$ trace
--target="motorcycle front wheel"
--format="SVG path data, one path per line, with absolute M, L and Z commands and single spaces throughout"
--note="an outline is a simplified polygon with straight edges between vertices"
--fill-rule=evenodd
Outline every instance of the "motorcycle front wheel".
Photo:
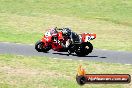
M 49 47 L 45 47 L 43 42 L 39 40 L 37 43 L 36 41 L 35 48 L 38 52 L 46 52 L 50 50 L 50 48 Z

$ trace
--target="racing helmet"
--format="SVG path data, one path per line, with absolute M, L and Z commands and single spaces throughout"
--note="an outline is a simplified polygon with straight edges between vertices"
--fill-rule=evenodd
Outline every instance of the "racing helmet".
M 51 35 L 56 34 L 57 34 L 57 27 L 53 28 L 51 28 L 50 31 Z
M 65 36 L 70 36 L 71 34 L 71 29 L 69 28 L 62 28 L 62 35 Z

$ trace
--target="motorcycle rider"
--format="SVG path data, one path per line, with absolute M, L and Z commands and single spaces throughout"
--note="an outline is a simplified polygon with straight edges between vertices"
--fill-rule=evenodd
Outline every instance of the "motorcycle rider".
M 73 42 L 73 36 L 72 38 L 73 34 L 72 36 L 73 33 L 70 28 L 60 28 L 54 27 L 56 28 L 51 28 L 49 31 L 52 36 L 57 34 L 58 31 L 56 30 L 62 30 L 63 40 L 64 38 L 65 43 L 61 43 L 61 45 L 65 48 L 69 48 L 69 47 Z M 54 40 L 54 39 L 53 38 L 53 40 Z
M 64 39 L 66 39 L 65 48 L 69 49 L 68 50 L 69 56 L 73 51 L 74 53 L 74 46 L 72 44 L 81 42 L 79 35 L 72 31 L 71 30 L 70 28 L 64 28 L 63 27 L 62 32 Z
M 62 32 L 63 37 L 64 41 L 67 41 L 65 43 L 61 43 L 61 44 L 64 48 L 68 48 L 68 47 L 71 43 L 72 35 L 71 37 L 72 32 L 70 28 L 59 28 L 55 27 L 55 28 L 48 29 L 50 30 L 48 31 L 51 36 L 52 36 L 56 35 L 58 31 L 56 30 L 61 30 Z M 54 36 L 52 40 L 55 40 Z
M 70 28 L 62 28 L 62 33 L 63 37 L 66 41 L 65 45 L 65 49 L 66 47 L 67 49 L 72 42 L 72 32 Z

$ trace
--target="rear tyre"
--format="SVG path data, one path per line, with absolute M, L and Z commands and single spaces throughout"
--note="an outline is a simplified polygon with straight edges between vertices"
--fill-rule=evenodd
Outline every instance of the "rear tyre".
M 93 45 L 89 42 L 85 42 L 81 44 L 78 48 L 75 53 L 79 56 L 85 56 L 92 52 L 93 48 Z
M 50 50 L 52 48 L 48 47 L 45 47 L 43 42 L 39 40 L 37 43 L 36 41 L 35 48 L 38 52 L 46 52 Z
M 92 52 L 93 48 L 93 45 L 89 42 L 83 44 L 85 45 L 83 46 L 85 50 L 85 54 L 87 55 Z

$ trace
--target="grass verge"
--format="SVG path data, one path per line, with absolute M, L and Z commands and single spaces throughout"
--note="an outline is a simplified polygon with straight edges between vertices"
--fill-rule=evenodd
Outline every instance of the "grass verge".
M 54 26 L 62 27 L 66 27 L 64 26 L 70 27 L 75 31 L 79 33 L 84 32 L 93 32 L 97 34 L 97 39 L 93 41 L 94 46 L 95 48 L 106 49 L 117 50 L 132 51 L 132 20 L 131 12 L 132 6 L 132 1 L 130 0 L 109 0 L 111 1 L 105 0 L 100 0 L 102 1 L 94 0 L 60 0 L 62 1 L 54 0 L 1 0 L 0 3 L 0 41 L 26 43 L 34 43 L 41 38 L 44 32 L 50 27 L 56 27 Z
M 77 66 L 78 68 L 79 64 L 82 64 L 85 69 L 86 69 L 87 73 L 94 73 L 94 74 L 98 73 L 102 73 L 106 74 L 109 73 L 113 73 L 117 74 L 119 73 L 123 74 L 124 73 L 128 74 L 132 74 L 132 65 L 113 64 L 109 63 L 86 61 L 81 61 L 72 60 L 72 61 L 61 59 L 56 59 L 45 57 L 28 57 L 16 55 L 2 55 L 1 53 L 0 58 L 0 87 L 3 88 L 81 88 L 107 88 L 131 88 L 132 86 L 132 84 L 109 84 L 87 84 L 83 86 L 79 86 L 76 82 L 75 80 L 75 76 L 77 72 Z
M 30 43 L 34 44 L 37 41 L 42 37 L 44 32 L 49 28 L 47 27 L 52 27 L 56 26 L 63 27 L 63 25 L 67 25 L 72 27 L 70 28 L 73 28 L 73 30 L 79 33 L 85 32 L 89 32 L 93 33 L 93 32 L 97 34 L 97 38 L 94 40 L 92 42 L 95 48 L 103 49 L 120 50 L 128 51 L 132 51 L 132 38 L 131 40 L 132 34 L 131 36 L 132 32 L 131 27 L 109 23 L 105 21 L 93 20 L 83 20 L 73 17 L 64 17 L 53 15 L 44 15 L 39 17 L 33 17 L 21 16 L 13 14 L 0 14 L 1 18 L 0 30 L 0 41 L 12 42 L 27 43 L 31 44 Z

